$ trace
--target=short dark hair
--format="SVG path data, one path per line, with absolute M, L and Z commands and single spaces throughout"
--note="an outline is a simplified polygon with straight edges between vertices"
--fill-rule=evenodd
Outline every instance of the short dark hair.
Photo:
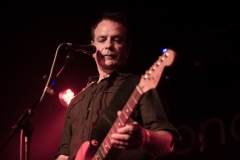
M 108 12 L 104 12 L 100 18 L 95 21 L 96 22 L 92 25 L 91 30 L 91 36 L 92 40 L 94 40 L 94 36 L 95 36 L 94 32 L 99 23 L 104 20 L 109 20 L 117 22 L 122 24 L 126 29 L 126 35 L 127 41 L 130 41 L 131 39 L 130 31 L 130 27 L 129 22 L 127 18 L 123 13 L 119 12 L 113 12 L 115 13 Z

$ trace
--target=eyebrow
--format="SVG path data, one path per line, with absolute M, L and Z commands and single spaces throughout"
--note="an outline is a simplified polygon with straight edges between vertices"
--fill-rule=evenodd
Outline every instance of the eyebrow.
M 121 35 L 115 35 L 111 37 L 115 38 L 123 38 L 123 36 Z
M 120 38 L 124 39 L 124 36 L 118 34 L 116 35 L 110 37 L 112 38 Z M 96 39 L 102 38 L 106 38 L 108 36 L 101 35 L 95 38 L 98 38 Z

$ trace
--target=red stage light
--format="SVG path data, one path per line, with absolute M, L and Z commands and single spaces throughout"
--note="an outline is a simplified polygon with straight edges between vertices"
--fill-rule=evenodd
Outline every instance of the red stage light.
M 64 91 L 59 93 L 59 99 L 62 105 L 67 107 L 69 104 L 71 100 L 74 96 L 74 93 L 70 90 L 72 89 L 68 89 Z

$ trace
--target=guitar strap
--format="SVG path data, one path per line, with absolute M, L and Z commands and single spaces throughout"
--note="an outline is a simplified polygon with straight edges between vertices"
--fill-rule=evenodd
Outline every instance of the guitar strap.
M 90 143 L 92 140 L 96 140 L 97 142 L 97 144 L 93 146 L 91 142 L 91 146 L 94 147 L 99 147 L 102 142 L 110 129 L 117 118 L 117 111 L 121 111 L 124 106 L 131 95 L 133 91 L 136 87 L 140 79 L 140 76 L 138 75 L 130 75 L 120 86 L 114 95 L 111 101 L 110 102 L 108 107 L 104 110 L 103 114 L 100 118 L 96 125 L 94 127 L 91 133 Z

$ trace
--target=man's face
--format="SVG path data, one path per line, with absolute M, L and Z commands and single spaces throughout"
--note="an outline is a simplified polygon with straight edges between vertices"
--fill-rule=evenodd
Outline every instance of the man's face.
M 129 51 L 130 44 L 127 44 L 126 35 L 126 28 L 120 23 L 114 21 L 108 20 L 102 20 L 97 26 L 94 32 L 94 38 L 92 42 L 92 44 L 96 47 L 97 51 L 93 56 L 95 59 L 98 69 L 103 70 L 113 70 L 117 68 L 122 66 L 125 62 L 128 55 Z

